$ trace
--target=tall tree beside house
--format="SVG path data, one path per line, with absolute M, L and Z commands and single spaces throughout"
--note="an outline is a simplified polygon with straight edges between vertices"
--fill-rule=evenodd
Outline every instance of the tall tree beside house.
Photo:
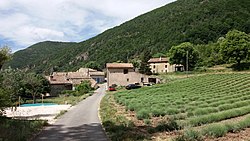
M 175 46 L 174 46 L 170 49 L 169 53 L 170 59 L 170 63 L 173 64 L 182 64 L 186 70 L 187 65 L 188 65 L 188 69 L 191 70 L 194 68 L 199 59 L 199 55 L 197 50 L 194 47 L 194 45 L 188 42 L 185 42 L 179 45 Z M 187 63 L 188 61 L 188 64 Z
M 250 58 L 250 35 L 247 34 L 243 32 L 236 30 L 231 30 L 233 31 L 229 31 L 226 35 L 226 37 L 225 39 L 221 41 L 220 46 L 220 51 L 223 57 L 223 59 L 227 60 L 229 62 L 236 62 L 238 67 L 239 66 L 240 66 L 241 61 L 245 59 Z
M 39 96 L 40 94 L 44 94 L 48 92 L 49 92 L 50 88 L 48 80 L 45 78 L 43 76 L 32 73 L 29 73 L 25 75 L 23 79 L 24 88 L 25 94 L 27 94 L 31 95 L 33 99 L 33 103 L 37 102 L 36 101 L 36 96 Z
M 0 70 L 2 68 L 3 64 L 11 58 L 11 49 L 9 47 L 5 46 L 3 47 L 1 47 L 0 50 Z
M 138 58 L 132 58 L 134 59 L 130 59 L 128 62 L 133 64 L 133 66 L 135 69 L 139 69 L 141 65 L 141 60 Z
M 141 63 L 140 66 L 139 71 L 140 73 L 149 75 L 152 74 L 151 70 L 149 66 L 148 61 L 151 57 L 151 52 L 148 50 L 144 50 L 140 56 Z

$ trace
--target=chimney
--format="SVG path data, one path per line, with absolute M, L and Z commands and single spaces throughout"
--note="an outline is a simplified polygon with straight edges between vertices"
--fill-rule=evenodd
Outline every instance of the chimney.
M 162 58 L 161 55 L 159 60 L 162 61 Z

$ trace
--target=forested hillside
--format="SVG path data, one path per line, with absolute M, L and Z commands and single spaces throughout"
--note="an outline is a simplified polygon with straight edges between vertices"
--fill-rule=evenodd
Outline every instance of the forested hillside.
M 35 55 L 37 54 L 28 51 L 30 48 L 15 53 L 13 59 L 9 64 L 13 67 L 23 68 L 27 66 L 36 66 L 31 68 L 36 71 L 41 72 L 45 70 L 49 70 L 52 66 L 60 70 L 74 70 L 82 66 L 88 62 L 93 61 L 98 64 L 103 68 L 106 62 L 111 62 L 120 60 L 125 62 L 129 59 L 134 58 L 145 52 L 149 52 L 152 54 L 159 52 L 166 52 L 173 46 L 187 41 L 196 44 L 204 44 L 210 42 L 215 42 L 220 37 L 224 36 L 229 30 L 236 29 L 250 34 L 250 0 L 179 0 L 140 16 L 117 27 L 110 29 L 95 37 L 85 41 L 75 44 L 67 44 L 68 47 L 59 49 L 52 47 L 45 48 L 41 46 L 40 50 L 46 50 L 51 53 L 50 57 L 44 57 L 45 54 Z M 35 58 L 28 62 L 27 58 Z M 49 44 L 45 46 L 50 46 Z
M 17 52 L 12 55 L 13 59 L 5 65 L 5 67 L 9 65 L 13 68 L 30 69 L 40 73 L 43 72 L 41 71 L 47 68 L 51 68 L 51 64 L 55 63 L 54 62 L 59 65 L 60 61 L 56 59 L 67 54 L 67 49 L 68 49 L 76 45 L 77 45 L 77 43 L 73 43 L 45 41 L 46 42 L 41 42 L 33 45 L 29 47 L 28 48 Z

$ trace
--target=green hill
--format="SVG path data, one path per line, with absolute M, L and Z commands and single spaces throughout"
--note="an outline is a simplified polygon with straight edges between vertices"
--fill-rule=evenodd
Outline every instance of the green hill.
M 13 54 L 13 59 L 5 65 L 5 67 L 9 65 L 13 68 L 30 69 L 35 71 L 40 72 L 46 68 L 50 68 L 52 67 L 51 64 L 56 61 L 56 62 L 59 66 L 60 61 L 57 61 L 57 59 L 63 56 L 67 50 L 76 45 L 78 44 L 76 43 L 68 43 L 60 42 L 44 41 L 46 42 L 41 42 L 33 45 L 24 50 L 18 51 L 17 52 Z
M 225 35 L 229 30 L 234 29 L 250 33 L 250 0 L 237 0 L 239 1 L 231 0 L 179 0 L 177 1 L 142 15 L 121 25 L 108 30 L 97 36 L 85 41 L 73 45 L 65 51 L 64 49 L 60 51 L 57 49 L 58 58 L 51 59 L 44 64 L 38 63 L 44 61 L 44 58 L 37 56 L 35 60 L 34 59 L 35 64 L 32 64 L 25 59 L 21 61 L 30 63 L 23 63 L 19 66 L 18 56 L 14 55 L 13 60 L 9 63 L 13 68 L 17 65 L 22 68 L 28 65 L 35 65 L 36 71 L 48 70 L 52 65 L 62 70 L 73 70 L 78 68 L 90 61 L 95 61 L 102 66 L 103 69 L 106 62 L 111 62 L 119 60 L 125 61 L 129 58 L 136 57 L 145 51 L 149 51 L 153 54 L 159 52 L 167 52 L 173 45 L 177 45 L 185 41 L 189 41 L 195 44 L 201 44 L 215 41 L 220 37 Z M 18 52 L 14 54 L 22 54 L 22 56 L 29 56 L 23 50 L 22 53 Z

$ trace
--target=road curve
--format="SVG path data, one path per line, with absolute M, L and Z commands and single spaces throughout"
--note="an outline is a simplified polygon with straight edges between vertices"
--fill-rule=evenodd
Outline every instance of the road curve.
M 98 110 L 100 103 L 101 100 L 105 94 L 105 84 L 101 84 L 99 89 L 97 89 L 95 93 L 91 96 L 77 104 L 77 105 L 73 107 L 66 113 L 62 116 L 52 125 L 46 127 L 34 140 L 35 141 L 90 141 L 108 141 L 108 140 L 103 130 L 102 126 L 98 117 Z

